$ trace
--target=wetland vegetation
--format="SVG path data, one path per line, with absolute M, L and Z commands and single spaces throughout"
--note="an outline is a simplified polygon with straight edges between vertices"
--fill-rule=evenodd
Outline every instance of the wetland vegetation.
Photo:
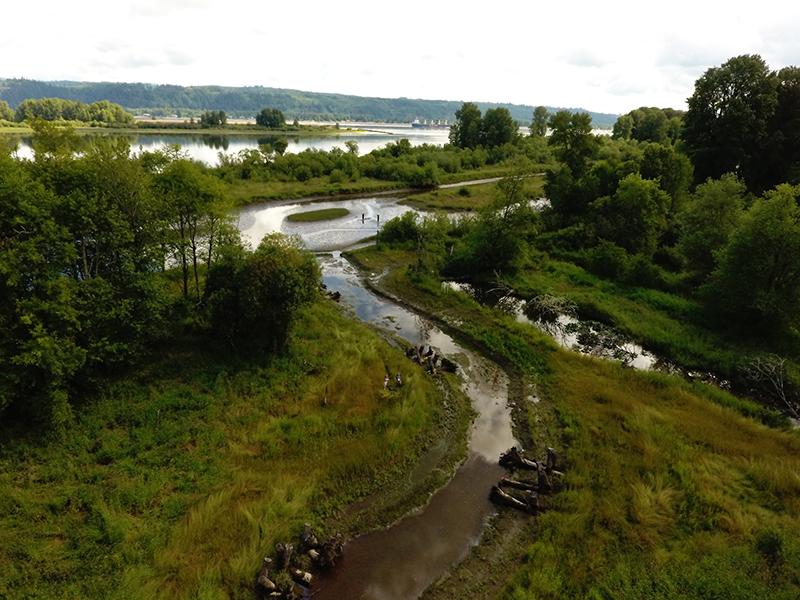
M 404 139 L 360 156 L 357 147 L 289 154 L 279 141 L 226 157 L 214 168 L 189 160 L 178 148 L 132 153 L 123 139 L 76 137 L 71 129 L 35 119 L 31 160 L 0 150 L 0 424 L 0 596 L 40 598 L 252 598 L 261 559 L 309 523 L 321 532 L 353 536 L 386 526 L 347 545 L 357 558 L 340 573 L 322 577 L 321 596 L 368 587 L 390 565 L 395 598 L 424 593 L 427 598 L 797 598 L 800 582 L 800 436 L 795 426 L 800 398 L 800 146 L 798 69 L 772 71 L 758 56 L 739 56 L 701 76 L 686 112 L 643 107 L 619 118 L 612 137 L 595 136 L 585 113 L 534 111 L 530 136 L 520 137 L 505 109 L 462 105 L 448 146 L 412 145 Z M 315 224 L 350 212 L 343 204 L 301 212 L 280 202 L 245 209 L 258 236 L 248 244 L 236 208 L 263 199 L 420 187 L 391 207 L 399 217 L 372 226 L 376 244 L 318 258 L 280 230 L 334 236 L 337 222 Z M 665 359 L 671 369 L 642 371 L 561 348 L 543 329 L 494 303 L 442 284 L 453 281 L 541 307 L 572 307 L 575 319 L 597 321 Z M 535 518 L 488 504 L 489 486 L 500 476 L 496 458 L 503 444 L 518 443 L 538 456 L 554 447 L 564 472 L 557 493 L 540 497 L 543 510 Z M 465 521 L 435 534 L 453 558 L 440 564 L 421 555 L 385 556 L 377 550 L 428 539 L 431 521 L 446 513 Z M 426 344 L 450 356 L 459 372 L 433 374 L 407 357 Z M 732 87 L 741 91 L 718 106 L 725 120 L 706 113 L 707 99 Z M 500 181 L 435 189 L 440 184 L 495 177 Z M 257 221 L 272 205 L 286 210 L 266 225 Z M 452 493 L 462 500 L 454 511 L 445 504 Z M 738 110 L 749 102 L 774 112 Z M 218 113 L 205 119 L 210 127 L 221 126 Z

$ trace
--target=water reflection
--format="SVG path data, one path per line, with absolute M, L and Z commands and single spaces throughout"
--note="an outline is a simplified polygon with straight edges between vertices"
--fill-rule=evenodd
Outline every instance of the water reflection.
M 368 130 L 348 131 L 344 128 L 340 134 L 317 136 L 296 136 L 252 134 L 217 135 L 195 133 L 167 134 L 156 133 L 126 134 L 109 134 L 128 140 L 134 152 L 162 150 L 171 145 L 180 145 L 182 149 L 191 159 L 203 162 L 210 166 L 218 166 L 220 152 L 235 154 L 244 150 L 254 150 L 265 144 L 273 145 L 279 138 L 287 141 L 286 153 L 297 153 L 310 149 L 329 151 L 336 147 L 347 151 L 346 142 L 355 141 L 358 145 L 359 154 L 363 155 L 405 137 L 414 146 L 424 144 L 442 145 L 448 142 L 448 130 L 423 130 L 397 125 L 370 125 Z M 30 159 L 34 156 L 29 135 L 16 138 L 19 146 L 16 154 L 20 158 Z M 88 135 L 107 135 L 100 133 Z
M 410 207 L 398 204 L 398 199 L 390 197 L 374 197 L 324 202 L 316 202 L 312 205 L 286 202 L 248 206 L 239 212 L 239 228 L 245 238 L 254 246 L 267 234 L 278 232 L 298 236 L 307 248 L 315 252 L 335 250 L 346 248 L 361 240 L 375 235 L 388 220 L 414 210 Z M 327 208 L 344 208 L 348 210 L 348 215 L 337 219 L 314 222 L 292 222 L 285 219 L 289 214 Z

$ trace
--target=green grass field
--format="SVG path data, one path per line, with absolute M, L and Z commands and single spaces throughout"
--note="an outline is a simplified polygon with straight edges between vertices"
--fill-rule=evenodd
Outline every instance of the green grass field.
M 95 400 L 87 401 L 78 413 L 77 421 L 62 442 L 4 433 L 0 449 L 0 598 L 251 598 L 254 579 L 262 557 L 309 521 L 322 530 L 348 533 L 390 521 L 421 501 L 463 455 L 470 413 L 468 401 L 455 390 L 446 410 L 436 383 L 368 328 L 343 316 L 335 305 L 321 301 L 304 310 L 292 334 L 289 353 L 273 360 L 257 356 L 242 361 L 228 357 L 224 348 L 202 351 L 203 344 L 191 339 L 156 353 L 150 365 L 111 385 Z M 433 440 L 450 440 L 449 452 L 432 477 L 410 488 L 405 476 Z M 396 499 L 342 520 L 342 508 L 377 491 Z M 403 372 L 403 388 L 383 390 L 384 374 Z
M 498 193 L 496 183 L 483 184 L 453 188 L 439 189 L 411 195 L 403 199 L 402 203 L 421 210 L 470 211 L 477 210 L 489 205 L 498 198 Z M 543 187 L 544 181 L 543 177 L 536 176 L 526 180 L 524 186 L 524 193 L 531 198 L 539 198 L 543 193 Z
M 281 182 L 277 181 L 263 182 L 251 180 L 236 180 L 227 184 L 225 190 L 226 196 L 237 206 L 243 206 L 254 203 L 271 200 L 332 196 L 365 193 L 395 189 L 403 187 L 401 182 L 391 182 L 362 177 L 354 181 L 338 183 L 331 183 L 328 177 L 317 177 L 304 182 Z
M 324 209 L 301 212 L 291 214 L 286 217 L 289 222 L 312 222 L 330 220 L 341 218 L 350 214 L 350 210 L 343 208 L 330 208 Z
M 638 371 L 557 349 L 543 334 L 496 311 L 481 306 L 464 294 L 442 290 L 437 282 L 408 276 L 402 265 L 414 262 L 412 253 L 370 248 L 357 251 L 354 259 L 376 273 L 386 264 L 395 268 L 380 285 L 449 324 L 535 381 L 541 403 L 558 417 L 550 441 L 565 458 L 564 490 L 549 500 L 550 508 L 538 521 L 534 540 L 522 542 L 517 535 L 509 552 L 524 555 L 501 596 L 515 600 L 542 598 L 796 598 L 800 592 L 800 433 L 769 427 L 746 415 L 759 412 L 754 403 L 705 384 L 689 383 L 678 377 Z M 461 580 L 466 587 L 482 566 L 469 561 L 446 582 L 447 597 L 457 597 Z M 529 427 L 533 432 L 542 429 L 541 412 L 529 406 Z

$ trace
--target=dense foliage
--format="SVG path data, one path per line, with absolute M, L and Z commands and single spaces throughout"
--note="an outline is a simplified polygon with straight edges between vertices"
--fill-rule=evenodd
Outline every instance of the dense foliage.
M 688 100 L 689 108 L 684 118 L 683 139 L 695 166 L 696 179 L 701 182 L 710 177 L 717 178 L 728 172 L 734 173 L 744 181 L 750 190 L 759 193 L 784 182 L 800 183 L 800 148 L 797 143 L 800 132 L 800 69 L 790 66 L 777 72 L 771 70 L 759 55 L 745 55 L 732 58 L 719 67 L 709 69 L 696 83 L 694 93 Z
M 43 98 L 41 99 L 26 99 L 17 106 L 14 118 L 19 122 L 40 119 L 50 121 L 60 120 L 117 125 L 132 124 L 133 116 L 120 106 L 106 100 L 102 100 L 88 104 L 77 101 L 58 98 Z
M 199 120 L 200 125 L 204 127 L 216 127 L 225 125 L 227 122 L 227 117 L 225 112 L 221 110 L 214 111 L 205 111 L 200 115 Z
M 632 139 L 640 141 L 648 141 L 660 143 L 674 141 L 679 137 L 682 125 L 683 112 L 669 108 L 641 107 L 620 117 L 614 125 L 612 134 L 615 139 Z
M 34 161 L 19 160 L 0 154 L 0 327 L 3 331 L 0 347 L 0 408 L 49 424 L 57 431 L 70 420 L 74 403 L 109 375 L 147 354 L 144 348 L 188 323 L 204 331 L 209 323 L 205 272 L 221 257 L 245 256 L 221 195 L 221 182 L 203 167 L 182 157 L 177 150 L 131 156 L 128 144 L 118 139 L 96 138 L 89 143 L 46 121 L 34 121 Z M 284 292 L 270 287 L 268 300 L 247 297 L 236 308 L 245 316 L 265 309 L 265 301 L 272 303 L 269 350 L 280 349 L 294 310 L 301 304 L 297 291 Z M 304 299 L 316 284 L 316 271 L 307 269 L 309 258 L 295 249 L 279 255 L 284 282 L 295 269 L 307 276 Z M 236 267 L 237 281 L 252 280 L 266 268 L 262 258 L 267 250 L 262 250 Z M 266 332 L 249 324 L 247 331 L 252 335 Z M 258 309 L 247 309 L 246 301 L 258 303 Z
M 396 182 L 415 187 L 429 187 L 440 183 L 442 177 L 479 169 L 489 166 L 506 166 L 517 165 L 521 168 L 540 169 L 552 160 L 551 154 L 543 139 L 516 137 L 512 142 L 486 149 L 481 146 L 475 148 L 441 147 L 430 145 L 412 146 L 407 139 L 402 139 L 362 156 L 358 155 L 358 143 L 351 141 L 346 143 L 347 150 L 337 148 L 327 151 L 311 149 L 295 154 L 285 154 L 286 140 L 279 140 L 260 146 L 258 150 L 246 150 L 234 155 L 221 155 L 218 171 L 227 181 L 252 180 L 263 182 L 301 182 L 324 177 L 332 184 L 358 180 L 362 176 L 378 180 Z
M 654 342 L 674 354 L 669 357 L 690 367 L 701 366 L 731 379 L 741 392 L 752 393 L 755 378 L 776 377 L 781 389 L 758 393 L 797 415 L 800 395 L 800 244 L 800 191 L 786 162 L 800 145 L 800 132 L 795 126 L 793 68 L 772 74 L 758 56 L 732 59 L 699 79 L 682 138 L 679 134 L 681 114 L 667 109 L 639 108 L 620 118 L 613 137 L 593 135 L 589 115 L 558 112 L 549 117 L 547 142 L 558 162 L 546 173 L 545 194 L 550 204 L 538 213 L 529 209 L 528 198 L 515 203 L 508 179 L 498 189 L 499 202 L 472 218 L 453 223 L 438 236 L 438 260 L 425 259 L 426 264 L 441 266 L 431 274 L 528 287 L 531 281 L 553 283 L 549 270 L 567 270 L 570 290 L 589 276 L 596 286 L 617 290 L 641 287 L 630 296 L 651 299 L 662 322 L 649 324 L 630 322 L 628 329 L 653 335 Z M 753 144 L 756 129 L 783 148 L 783 169 L 776 186 L 760 190 L 769 180 L 760 178 L 771 155 Z M 481 116 L 476 106 L 464 104 L 454 138 L 468 146 L 479 140 Z M 712 83 L 719 86 L 718 117 L 702 123 L 701 98 Z M 619 298 L 591 299 L 590 314 L 618 316 Z M 710 144 L 701 152 L 689 142 L 704 127 L 707 134 L 726 146 L 717 152 Z M 753 374 L 753 365 L 771 352 L 774 375 Z M 428 222 L 387 224 L 387 230 L 399 234 L 413 224 L 418 239 Z M 710 178 L 704 152 L 720 162 Z M 748 350 L 739 353 L 718 348 L 726 343 Z M 565 261 L 579 271 L 553 267 L 554 261 Z M 774 104 L 765 103 L 765 91 L 774 90 Z M 697 168 L 705 179 L 695 186 Z M 774 121 L 779 107 L 786 120 Z M 774 358 L 778 346 L 786 356 Z
M 491 148 L 514 142 L 518 135 L 518 127 L 507 108 L 489 108 L 483 116 L 477 105 L 467 101 L 456 113 L 455 119 L 449 134 L 451 144 L 460 148 L 466 148 L 473 149 L 478 147 Z
M 285 118 L 283 113 L 281 110 L 274 108 L 264 108 L 255 116 L 256 124 L 263 127 L 272 128 L 280 128 L 285 126 Z

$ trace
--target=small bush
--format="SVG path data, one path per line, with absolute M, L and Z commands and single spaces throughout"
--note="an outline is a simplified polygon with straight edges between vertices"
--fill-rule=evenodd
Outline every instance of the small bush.
M 389 220 L 380 231 L 380 240 L 385 243 L 394 244 L 400 244 L 415 241 L 419 238 L 419 225 L 416 213 L 412 212 L 407 212 L 401 216 Z
M 599 276 L 619 280 L 624 279 L 627 274 L 629 266 L 629 260 L 626 250 L 611 242 L 603 240 L 598 245 L 587 252 L 587 261 L 589 270 L 593 273 Z

